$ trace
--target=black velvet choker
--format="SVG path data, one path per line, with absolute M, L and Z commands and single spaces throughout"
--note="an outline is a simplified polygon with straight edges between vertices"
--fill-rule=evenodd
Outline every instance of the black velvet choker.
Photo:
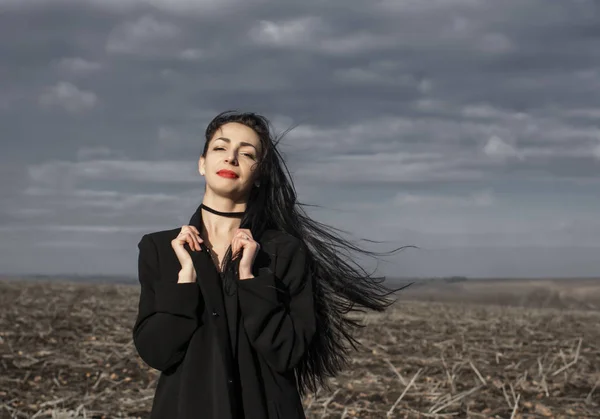
M 239 212 L 222 212 L 211 208 L 207 206 L 202 203 L 200 206 L 207 211 L 217 215 L 228 217 L 234 217 L 243 216 L 245 213 L 245 211 Z

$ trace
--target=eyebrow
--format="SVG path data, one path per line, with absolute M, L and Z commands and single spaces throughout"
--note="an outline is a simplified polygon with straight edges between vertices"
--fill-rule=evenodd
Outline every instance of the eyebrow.
M 218 137 L 220 138 L 216 138 L 215 141 L 220 140 L 222 140 L 228 143 L 231 143 L 231 141 L 229 138 L 225 137 Z M 256 148 L 253 144 L 246 142 L 241 141 L 240 144 L 242 146 L 250 146 L 256 149 Z

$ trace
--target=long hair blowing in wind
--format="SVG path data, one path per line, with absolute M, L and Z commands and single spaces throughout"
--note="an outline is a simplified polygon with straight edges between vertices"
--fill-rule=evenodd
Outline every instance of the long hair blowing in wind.
M 253 187 L 240 227 L 250 229 L 254 237 L 259 240 L 264 230 L 273 229 L 285 232 L 301 240 L 306 253 L 306 270 L 312 274 L 317 332 L 303 358 L 295 369 L 300 394 L 305 395 L 308 391 L 316 392 L 319 387 L 327 388 L 327 377 L 333 377 L 348 366 L 352 347 L 355 351 L 359 343 L 354 337 L 354 331 L 364 325 L 346 315 L 352 311 L 364 312 L 364 308 L 382 312 L 394 302 L 393 294 L 411 284 L 395 289 L 389 289 L 383 284 L 385 276 L 375 277 L 365 271 L 351 256 L 352 251 L 373 257 L 387 255 L 412 246 L 405 246 L 386 252 L 375 252 L 364 249 L 341 237 L 339 233 L 347 232 L 310 219 L 303 208 L 308 205 L 297 202 L 297 195 L 288 169 L 277 147 L 282 138 L 290 129 L 277 138 L 271 134 L 269 121 L 263 116 L 249 112 L 225 111 L 215 117 L 206 128 L 204 149 L 202 155 L 206 155 L 209 141 L 220 127 L 227 123 L 236 122 L 252 128 L 259 135 L 263 154 L 257 158 L 260 187 Z M 230 248 L 224 257 L 222 271 L 231 273 L 235 267 Z

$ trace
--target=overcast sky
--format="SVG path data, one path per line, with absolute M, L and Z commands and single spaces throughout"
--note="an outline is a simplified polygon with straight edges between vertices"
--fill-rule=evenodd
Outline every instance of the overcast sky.
M 0 271 L 4 273 L 60 273 L 137 275 L 137 243 L 144 233 L 185 225 L 202 199 L 204 183 L 196 168 L 206 125 L 219 111 L 230 109 L 257 111 L 271 119 L 277 132 L 299 124 L 281 143 L 301 201 L 327 208 L 310 212 L 317 220 L 353 233 L 352 237 L 386 241 L 386 245 L 370 245 L 376 251 L 410 244 L 422 247 L 401 252 L 379 264 L 380 272 L 392 276 L 592 276 L 600 273 L 600 3 L 593 0 L 358 0 L 270 2 L 255 0 L 0 0 L 0 195 Z

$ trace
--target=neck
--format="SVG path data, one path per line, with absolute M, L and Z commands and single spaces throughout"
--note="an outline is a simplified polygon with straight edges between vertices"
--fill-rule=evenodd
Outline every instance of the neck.
M 202 208 L 203 234 L 208 236 L 209 240 L 229 239 L 241 225 L 241 216 L 231 217 L 227 217 L 212 213 Z M 202 202 L 202 204 L 220 212 L 242 212 L 246 210 L 246 202 L 237 203 L 227 198 L 212 196 L 205 196 Z

